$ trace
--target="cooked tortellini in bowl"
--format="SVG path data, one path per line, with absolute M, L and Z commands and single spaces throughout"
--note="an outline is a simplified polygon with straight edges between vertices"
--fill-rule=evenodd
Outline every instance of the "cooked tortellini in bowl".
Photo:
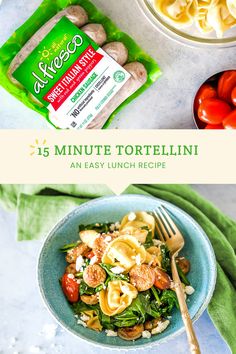
M 128 235 L 122 235 L 113 240 L 107 247 L 103 256 L 102 262 L 106 264 L 112 265 L 115 267 L 120 267 L 124 272 L 128 272 L 137 262 L 141 264 L 145 261 L 146 257 L 146 251 L 144 247 L 137 241 L 135 237 Z
M 99 302 L 101 309 L 103 313 L 109 316 L 113 316 L 122 312 L 132 303 L 133 299 L 137 297 L 138 293 L 137 289 L 131 284 L 127 282 L 120 280 L 115 280 L 117 281 L 112 281 L 108 283 L 108 287 L 102 290 L 99 294 Z
M 215 31 L 217 37 L 219 38 L 223 37 L 224 32 L 236 25 L 236 0 L 153 0 L 153 6 L 158 14 L 168 20 L 171 24 L 180 29 L 192 26 L 195 22 L 197 28 L 203 33 L 209 33 Z
M 145 243 L 147 236 L 149 232 L 152 234 L 152 238 L 154 237 L 155 227 L 155 222 L 154 217 L 146 212 L 137 212 L 133 213 L 133 212 L 124 217 L 121 222 L 120 231 L 120 233 L 134 236 L 139 242 L 144 243 Z

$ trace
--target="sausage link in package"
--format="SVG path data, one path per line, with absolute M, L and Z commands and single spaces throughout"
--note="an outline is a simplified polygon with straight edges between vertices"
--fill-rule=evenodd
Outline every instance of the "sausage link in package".
M 42 114 L 54 128 L 65 129 L 99 129 L 108 127 L 114 117 L 122 108 L 146 89 L 161 75 L 160 69 L 155 61 L 140 49 L 134 41 L 126 34 L 122 32 L 88 0 L 44 0 L 35 13 L 13 35 L 0 49 L 0 84 L 12 94 L 30 108 Z

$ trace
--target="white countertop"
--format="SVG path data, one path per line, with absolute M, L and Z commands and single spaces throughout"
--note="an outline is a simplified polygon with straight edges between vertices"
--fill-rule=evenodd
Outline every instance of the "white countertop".
M 156 59 L 162 70 L 163 76 L 150 88 L 121 112 L 112 123 L 111 128 L 134 129 L 138 128 L 157 129 L 189 129 L 194 127 L 191 114 L 192 102 L 194 94 L 202 82 L 211 75 L 224 69 L 235 68 L 235 57 L 236 51 L 235 47 L 222 50 L 218 49 L 207 49 L 193 48 L 181 45 L 167 38 L 158 32 L 146 19 L 138 7 L 135 0 L 94 0 L 93 2 L 115 21 L 118 26 L 134 38 L 138 44 Z M 49 128 L 45 120 L 38 114 L 24 106 L 0 87 L 1 102 L 0 107 L 0 128 L 33 129 Z M 14 31 L 18 27 L 28 18 L 41 2 L 40 0 L 20 0 L 16 1 L 8 0 L 3 0 L 0 10 L 0 47 Z
M 0 354 L 26 354 L 30 353 L 49 354 L 59 353 L 68 354 L 101 354 L 105 351 L 95 348 L 72 336 L 58 327 L 55 337 L 48 339 L 42 332 L 45 325 L 53 325 L 55 322 L 47 311 L 43 304 L 38 291 L 36 279 L 36 270 L 37 258 L 41 245 L 40 241 L 16 242 L 16 217 L 15 213 L 6 212 L 0 207 L 0 282 L 1 286 L 0 297 L 0 311 L 1 315 L 0 326 Z M 230 351 L 214 327 L 206 311 L 194 325 L 201 346 L 202 354 L 230 354 Z M 206 197 L 217 205 L 222 211 L 235 218 L 236 192 L 236 186 L 202 186 L 194 186 L 199 191 Z M 158 352 L 164 354 L 186 354 L 188 351 L 188 345 L 185 335 L 181 335 L 175 339 L 159 346 L 144 350 L 138 350 L 139 354 L 149 354 Z

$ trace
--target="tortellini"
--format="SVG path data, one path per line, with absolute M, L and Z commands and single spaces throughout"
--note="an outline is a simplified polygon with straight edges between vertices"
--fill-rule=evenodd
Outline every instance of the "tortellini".
M 146 256 L 145 263 L 150 264 L 153 266 L 163 267 L 162 266 L 162 256 L 160 247 L 152 246 L 146 250 Z
M 131 284 L 127 282 L 120 280 L 115 280 L 108 283 L 107 289 L 103 289 L 99 294 L 99 301 L 101 309 L 104 314 L 109 316 L 113 316 L 122 312 L 131 304 L 133 300 L 137 297 L 138 293 L 137 289 Z
M 236 1 L 234 0 L 226 0 L 226 3 L 229 11 L 232 16 L 236 19 Z
M 96 331 L 102 331 L 102 326 L 99 320 L 98 314 L 93 310 L 87 310 L 83 312 L 83 316 L 84 315 L 89 318 L 88 319 L 86 322 L 87 327 Z
M 173 22 L 175 26 L 179 27 L 183 27 L 188 26 L 192 24 L 196 15 L 197 15 L 198 9 L 198 1 L 196 0 L 155 0 L 155 6 L 156 10 Z
M 110 264 L 111 265 L 120 267 L 124 269 L 124 272 L 128 272 L 134 265 L 138 263 L 140 264 L 144 262 L 146 258 L 146 251 L 144 247 L 132 236 L 126 235 L 122 235 L 113 240 L 107 247 L 102 258 L 102 262 L 106 264 Z
M 211 25 L 216 32 L 218 37 L 222 37 L 224 32 L 235 25 L 236 23 L 236 18 L 233 17 L 229 11 L 225 0 L 212 0 L 211 6 L 209 7 L 207 16 L 207 20 L 210 25 Z
M 122 220 L 120 229 L 120 233 L 127 234 L 134 236 L 139 242 L 144 243 L 145 243 L 146 239 L 147 236 L 149 231 L 152 233 L 152 237 L 154 237 L 155 227 L 155 221 L 154 217 L 146 212 L 135 212 L 137 213 L 132 213 L 125 216 Z
M 156 11 L 171 22 L 178 28 L 183 28 L 191 25 L 195 22 L 198 28 L 205 34 L 214 30 L 216 33 L 217 37 L 221 38 L 224 32 L 236 25 L 236 0 L 153 0 Z

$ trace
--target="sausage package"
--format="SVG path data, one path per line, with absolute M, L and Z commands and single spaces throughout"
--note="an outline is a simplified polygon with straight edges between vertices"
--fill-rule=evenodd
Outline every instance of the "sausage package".
M 126 34 L 122 32 L 88 0 L 44 0 L 35 13 L 13 35 L 0 49 L 0 84 L 29 107 L 42 114 L 53 127 L 61 129 L 99 129 L 108 127 L 117 112 L 157 80 L 161 73 L 157 63 L 139 48 L 135 42 Z

